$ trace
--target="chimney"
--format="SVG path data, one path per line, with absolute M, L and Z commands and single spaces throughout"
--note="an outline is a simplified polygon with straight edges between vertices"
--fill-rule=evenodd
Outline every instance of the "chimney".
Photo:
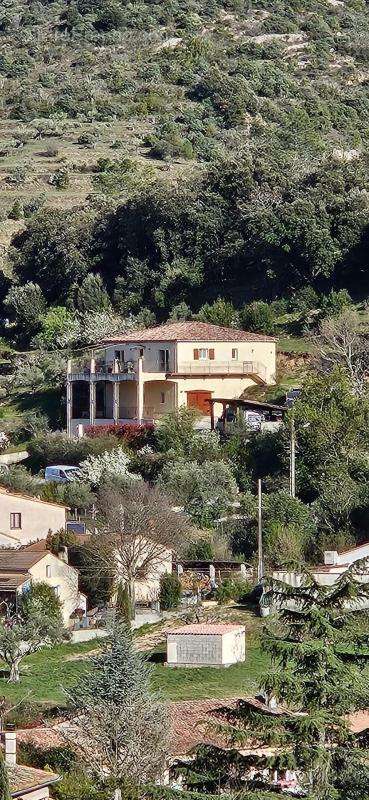
M 16 765 L 16 735 L 15 726 L 8 724 L 4 731 L 4 739 L 5 759 L 5 763 L 9 766 Z

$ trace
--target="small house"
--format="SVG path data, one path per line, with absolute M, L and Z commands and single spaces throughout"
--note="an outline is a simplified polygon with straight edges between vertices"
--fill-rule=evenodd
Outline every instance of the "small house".
M 59 776 L 52 772 L 17 764 L 17 743 L 15 731 L 5 731 L 3 735 L 3 742 L 5 761 L 7 768 L 9 781 L 10 797 L 20 800 L 49 800 L 50 796 L 49 788 L 59 780 Z
M 45 538 L 50 530 L 54 532 L 65 528 L 67 507 L 63 505 L 8 490 L 0 486 L 0 547 L 15 548 L 29 543 L 41 538 Z
M 64 624 L 68 627 L 71 623 L 70 618 L 77 608 L 82 608 L 85 614 L 86 608 L 86 596 L 80 593 L 78 584 L 79 574 L 76 569 L 46 549 L 46 542 L 43 540 L 20 550 L 8 549 L 0 549 L 0 614 L 12 614 L 16 610 L 18 597 L 29 589 L 32 584 L 45 583 L 51 587 L 61 602 L 61 607 Z
M 171 666 L 192 667 L 208 666 L 219 667 L 227 666 L 245 660 L 245 626 L 238 624 L 227 623 L 221 624 L 204 624 L 198 623 L 177 628 L 167 632 L 167 664 Z

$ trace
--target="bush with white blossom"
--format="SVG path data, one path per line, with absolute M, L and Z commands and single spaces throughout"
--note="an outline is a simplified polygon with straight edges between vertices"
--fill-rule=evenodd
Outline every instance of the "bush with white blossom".
M 95 485 L 99 484 L 111 477 L 116 477 L 133 481 L 141 479 L 137 475 L 130 473 L 129 468 L 130 464 L 130 460 L 126 453 L 121 446 L 110 451 L 106 451 L 99 455 L 91 455 L 84 461 L 80 463 L 81 476 L 81 480 L 86 480 Z
M 0 452 L 3 452 L 9 445 L 9 439 L 6 433 L 2 431 L 0 431 Z

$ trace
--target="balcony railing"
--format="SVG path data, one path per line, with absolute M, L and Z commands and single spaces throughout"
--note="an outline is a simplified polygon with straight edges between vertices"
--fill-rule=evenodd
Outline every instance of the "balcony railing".
M 203 361 L 181 362 L 177 365 L 176 374 L 193 375 L 246 375 L 258 375 L 264 380 L 266 376 L 266 367 L 262 364 L 258 362 L 244 361 L 232 361 L 222 362 L 205 360 Z
M 249 361 L 235 361 L 199 360 L 179 363 L 175 365 L 174 360 L 170 359 L 164 363 L 159 360 L 151 360 L 143 357 L 142 368 L 144 373 L 154 373 L 174 375 L 245 375 L 254 375 L 260 377 L 261 381 L 266 381 L 266 366 L 259 362 Z M 96 381 L 100 379 L 121 380 L 135 379 L 137 375 L 137 361 L 121 361 L 117 359 L 112 361 L 79 359 L 68 363 L 68 375 L 73 380 L 86 380 L 92 375 Z

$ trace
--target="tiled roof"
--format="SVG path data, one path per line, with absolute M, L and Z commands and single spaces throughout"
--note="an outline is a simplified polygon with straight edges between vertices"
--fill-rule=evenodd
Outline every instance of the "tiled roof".
M 44 500 L 40 498 L 18 492 L 12 491 L 7 489 L 3 487 L 0 487 L 0 494 L 22 498 L 22 499 L 32 501 L 36 503 L 40 503 L 44 505 L 49 505 L 55 507 L 63 508 L 67 509 L 68 507 L 63 504 Z
M 44 551 L 29 551 L 24 549 L 20 550 L 10 549 L 0 549 L 0 573 L 24 572 L 28 570 L 37 563 L 44 558 L 48 554 Z
M 167 631 L 168 634 L 185 635 L 185 634 L 200 635 L 220 635 L 235 631 L 245 631 L 245 627 L 242 625 L 234 623 L 217 623 L 213 624 L 200 623 L 196 624 L 191 624 L 176 628 Z
M 59 780 L 59 776 L 54 773 L 26 766 L 18 765 L 8 767 L 9 780 L 11 795 L 14 798 L 21 796 L 32 790 L 47 786 Z
M 201 322 L 193 321 L 181 322 L 169 323 L 149 328 L 124 333 L 120 336 L 105 339 L 104 343 L 156 341 L 179 341 L 190 342 L 194 341 L 203 342 L 252 342 L 256 341 L 267 342 L 275 342 L 276 338 L 260 334 L 227 327 L 223 327 Z
M 6 590 L 10 590 L 15 589 L 23 585 L 26 581 L 30 580 L 31 576 L 28 572 L 14 573 L 8 573 L 0 571 L 0 592 Z

